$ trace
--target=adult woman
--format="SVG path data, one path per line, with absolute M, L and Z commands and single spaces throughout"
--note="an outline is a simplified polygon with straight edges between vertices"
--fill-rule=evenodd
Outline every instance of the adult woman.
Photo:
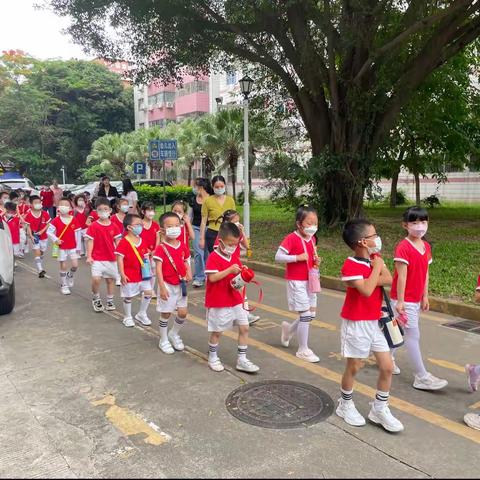
M 106 197 L 112 204 L 119 196 L 117 189 L 110 184 L 110 178 L 107 176 L 103 176 L 105 177 L 102 177 L 97 196 L 100 197 Z
M 195 233 L 193 242 L 194 254 L 194 272 L 192 286 L 196 288 L 202 287 L 205 282 L 205 248 L 200 248 L 200 232 L 202 217 L 202 213 L 201 213 L 203 204 L 209 196 L 210 184 L 208 179 L 199 177 L 195 179 L 193 190 L 194 194 L 190 203 L 192 222 L 192 226 Z
M 58 203 L 63 196 L 63 190 L 59 187 L 58 182 L 56 179 L 54 179 L 50 188 L 52 191 L 54 196 L 53 209 L 53 215 L 55 218 L 58 205 Z
M 122 198 L 128 199 L 129 205 L 129 213 L 137 214 L 138 195 L 130 179 L 123 179 L 122 184 L 123 189 Z
M 213 252 L 214 245 L 221 222 L 220 218 L 226 210 L 235 210 L 236 206 L 233 197 L 226 195 L 226 182 L 224 176 L 218 175 L 213 177 L 212 183 L 214 194 L 205 199 L 201 209 L 202 219 L 200 229 L 200 235 L 199 248 L 206 248 L 209 253 Z

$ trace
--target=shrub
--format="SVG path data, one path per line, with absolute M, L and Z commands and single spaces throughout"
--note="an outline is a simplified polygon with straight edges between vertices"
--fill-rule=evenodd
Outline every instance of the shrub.
M 144 202 L 151 202 L 157 206 L 163 205 L 163 187 L 159 186 L 141 185 L 135 187 L 137 192 L 140 206 Z M 166 203 L 170 204 L 177 200 L 182 200 L 188 202 L 192 196 L 192 188 L 184 185 L 179 185 L 171 187 L 166 186 Z
M 431 195 L 423 199 L 422 202 L 429 208 L 433 208 L 440 205 L 440 201 L 437 195 L 433 194 L 435 195 Z
M 406 194 L 403 190 L 399 189 L 398 189 L 396 193 L 396 205 L 404 205 L 408 203 L 407 195 Z M 388 204 L 390 203 L 390 199 L 391 195 L 389 193 L 385 199 L 385 203 Z
M 244 201 L 244 192 L 242 191 L 238 194 L 237 195 L 236 204 L 239 205 L 243 205 Z M 254 191 L 252 190 L 250 190 L 249 198 L 250 204 L 253 204 L 256 199 L 256 195 Z

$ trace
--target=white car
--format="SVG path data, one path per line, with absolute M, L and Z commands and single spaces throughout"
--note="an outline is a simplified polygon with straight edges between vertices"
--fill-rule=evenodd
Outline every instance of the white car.
M 0 192 L 4 185 L 8 187 L 12 190 L 21 189 L 25 191 L 30 195 L 39 195 L 39 191 L 37 190 L 35 186 L 27 177 L 20 177 L 6 178 L 0 178 Z
M 15 303 L 14 265 L 13 248 L 10 233 L 8 226 L 4 220 L 0 219 L 0 315 L 8 314 L 13 310 Z

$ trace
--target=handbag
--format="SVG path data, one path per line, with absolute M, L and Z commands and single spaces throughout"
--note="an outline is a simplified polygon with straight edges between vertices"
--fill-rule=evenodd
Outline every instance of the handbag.
M 142 280 L 150 280 L 152 277 L 152 271 L 149 259 L 148 258 L 142 259 L 141 256 L 136 247 L 127 237 L 125 237 L 128 242 L 131 246 L 136 256 L 140 263 L 141 269 Z
M 385 304 L 382 308 L 382 316 L 379 321 L 379 325 L 385 336 L 388 344 L 390 348 L 398 348 L 404 344 L 404 332 L 399 322 L 396 320 L 394 312 L 392 308 L 390 300 L 384 288 L 382 286 L 382 293 Z
M 176 265 L 173 259 L 168 251 L 165 246 L 166 245 L 160 244 L 164 252 L 178 276 L 180 281 L 180 285 L 182 294 L 182 297 L 187 297 L 187 285 L 186 280 L 182 277 L 181 277 L 179 273 Z
M 308 260 L 307 259 L 308 277 L 308 289 L 309 293 L 320 293 L 321 291 L 320 274 L 318 268 L 312 267 L 311 269 L 308 264 Z M 303 249 L 304 247 L 304 252 L 308 255 L 305 241 L 302 238 Z

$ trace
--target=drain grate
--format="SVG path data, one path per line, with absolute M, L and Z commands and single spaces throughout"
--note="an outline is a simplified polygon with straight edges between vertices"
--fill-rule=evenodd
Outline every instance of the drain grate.
M 332 414 L 334 407 L 334 403 L 331 397 L 323 391 L 313 386 L 299 382 L 275 380 L 266 381 L 247 384 L 231 392 L 225 401 L 228 412 L 238 419 L 246 423 L 264 428 L 285 429 L 309 426 L 324 420 Z
M 480 323 L 476 321 L 470 320 L 463 320 L 465 321 L 455 322 L 450 322 L 442 325 L 444 326 L 455 329 L 471 333 L 479 334 L 480 336 Z

